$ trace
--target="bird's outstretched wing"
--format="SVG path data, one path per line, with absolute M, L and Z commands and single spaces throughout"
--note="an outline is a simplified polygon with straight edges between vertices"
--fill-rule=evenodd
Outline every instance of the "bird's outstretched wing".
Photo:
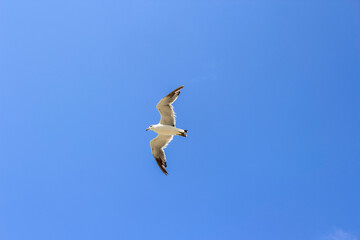
M 154 157 L 157 163 L 164 174 L 166 175 L 168 174 L 165 168 L 167 167 L 165 154 L 164 149 L 170 143 L 173 138 L 173 136 L 171 135 L 158 135 L 157 137 L 150 141 L 151 150 Z
M 171 104 L 176 100 L 180 93 L 180 90 L 185 86 L 181 86 L 179 87 L 170 93 L 158 102 L 157 106 L 156 106 L 161 115 L 161 119 L 160 122 L 161 124 L 175 126 L 175 113 Z

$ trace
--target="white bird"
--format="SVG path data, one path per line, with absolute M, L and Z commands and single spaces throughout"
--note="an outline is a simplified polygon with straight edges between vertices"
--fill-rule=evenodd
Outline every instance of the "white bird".
M 156 107 L 160 113 L 161 116 L 160 123 L 155 125 L 151 125 L 147 130 L 151 130 L 159 134 L 152 141 L 151 139 L 150 144 L 152 153 L 157 163 L 164 174 L 166 175 L 168 174 L 165 168 L 167 167 L 165 154 L 164 150 L 167 146 L 172 140 L 174 135 L 178 135 L 186 137 L 188 130 L 179 129 L 175 127 L 175 113 L 171 104 L 176 100 L 180 93 L 180 90 L 185 86 L 181 86 L 176 89 L 160 100 Z

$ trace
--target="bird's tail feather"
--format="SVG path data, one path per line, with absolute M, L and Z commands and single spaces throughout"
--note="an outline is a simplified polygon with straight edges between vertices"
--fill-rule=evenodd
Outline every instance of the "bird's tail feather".
M 183 132 L 179 132 L 178 136 L 179 135 L 180 136 L 187 137 L 187 134 L 185 134 L 189 131 L 187 130 L 183 130 Z

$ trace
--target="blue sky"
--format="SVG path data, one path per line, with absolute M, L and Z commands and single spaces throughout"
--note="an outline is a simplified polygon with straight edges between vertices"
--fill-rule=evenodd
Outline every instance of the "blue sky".
M 360 236 L 360 22 L 360 3 L 354 0 L 300 1 L 147 1 L 45 1 L 3 0 L 0 7 L 0 239 L 8 240 L 119 239 L 175 239 L 358 240 Z M 168 177 L 161 172 L 151 154 L 149 141 L 157 135 L 144 129 L 160 120 L 155 105 L 165 95 L 180 85 L 186 85 L 174 107 L 178 116 L 177 126 L 189 130 L 188 138 L 176 137 L 167 149 Z

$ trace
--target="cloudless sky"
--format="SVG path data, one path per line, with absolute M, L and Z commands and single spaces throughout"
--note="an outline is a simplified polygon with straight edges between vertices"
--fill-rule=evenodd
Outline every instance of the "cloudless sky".
M 360 4 L 357 0 L 297 1 L 272 0 L 214 1 L 120 1 L 80 0 L 48 1 L 3 0 L 0 4 L 0 240 L 200 239 L 293 240 L 354 240 L 360 237 Z M 155 107 L 161 98 L 180 85 L 186 85 L 174 105 L 177 113 L 177 126 L 189 130 L 188 138 L 177 136 L 167 148 L 168 177 L 161 172 L 151 154 L 149 142 L 157 134 L 144 131 L 149 125 L 158 123 L 160 117 Z

